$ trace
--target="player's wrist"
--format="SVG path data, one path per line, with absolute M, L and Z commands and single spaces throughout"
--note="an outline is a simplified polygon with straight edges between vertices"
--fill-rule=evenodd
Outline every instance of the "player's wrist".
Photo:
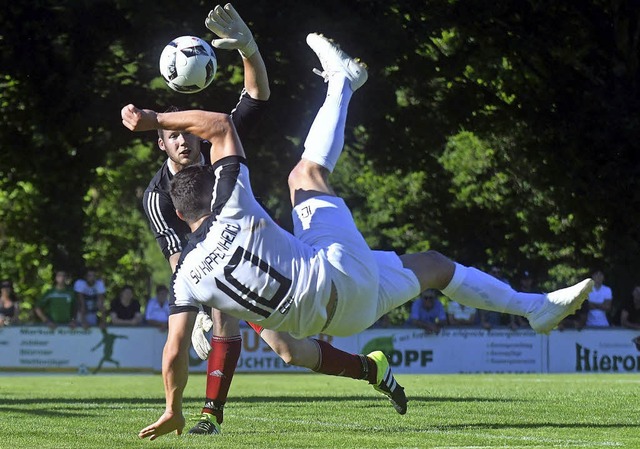
M 255 54 L 258 49 L 257 43 L 256 42 L 254 38 L 252 37 L 244 46 L 238 49 L 239 53 L 243 56 L 242 57 L 247 59 L 249 58 L 254 54 Z

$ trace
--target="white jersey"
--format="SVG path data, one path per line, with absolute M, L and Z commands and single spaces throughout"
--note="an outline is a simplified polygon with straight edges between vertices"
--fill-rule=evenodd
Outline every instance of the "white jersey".
M 248 170 L 242 158 L 233 156 L 222 159 L 211 167 L 216 179 L 213 195 L 212 213 L 190 237 L 174 274 L 170 304 L 171 313 L 198 309 L 201 303 L 226 313 L 271 329 L 288 332 L 295 336 L 301 337 L 319 333 L 327 321 L 326 306 L 329 300 L 331 283 L 327 276 L 327 260 L 324 252 L 302 242 L 276 224 L 255 199 L 251 189 Z

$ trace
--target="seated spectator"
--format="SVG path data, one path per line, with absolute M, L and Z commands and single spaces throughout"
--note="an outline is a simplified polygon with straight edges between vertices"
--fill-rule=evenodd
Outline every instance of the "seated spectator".
M 54 281 L 54 286 L 47 291 L 38 301 L 35 310 L 36 315 L 53 330 L 59 325 L 70 325 L 73 329 L 76 325 L 76 320 L 77 306 L 75 292 L 67 284 L 67 277 L 66 272 L 62 270 L 58 270 L 55 274 Z
M 580 309 L 577 310 L 576 313 L 565 318 L 558 324 L 557 329 L 561 331 L 565 329 L 571 329 L 582 330 L 586 325 L 587 318 L 589 310 L 589 301 L 584 301 Z
M 166 330 L 168 326 L 169 307 L 168 302 L 168 288 L 163 285 L 158 285 L 156 288 L 156 296 L 149 299 L 145 311 L 145 320 L 147 324 L 160 328 L 162 330 Z
M 139 301 L 134 298 L 133 288 L 126 284 L 121 290 L 117 298 L 112 301 L 110 311 L 111 324 L 121 326 L 133 326 L 140 325 L 142 321 L 141 307 Z
M 9 280 L 3 280 L 0 285 L 0 327 L 12 324 L 19 324 L 19 311 L 20 313 L 19 301 L 13 289 L 13 283 Z
M 423 329 L 428 333 L 438 333 L 446 322 L 446 313 L 444 307 L 438 298 L 437 291 L 432 289 L 426 289 L 412 304 L 410 315 L 406 323 L 408 326 L 417 327 Z
M 477 309 L 472 307 L 466 306 L 454 301 L 450 301 L 448 305 L 447 312 L 447 316 L 449 325 L 454 326 L 472 326 L 475 324 Z
M 633 329 L 640 329 L 640 286 L 636 286 L 632 291 L 632 297 L 623 307 L 621 312 L 620 321 L 621 326 L 626 328 Z
M 98 279 L 97 272 L 94 268 L 87 268 L 83 278 L 77 280 L 74 284 L 74 290 L 77 296 L 79 321 L 85 329 L 91 326 L 95 326 L 104 327 L 106 321 L 104 301 L 106 290 L 104 283 L 101 279 Z

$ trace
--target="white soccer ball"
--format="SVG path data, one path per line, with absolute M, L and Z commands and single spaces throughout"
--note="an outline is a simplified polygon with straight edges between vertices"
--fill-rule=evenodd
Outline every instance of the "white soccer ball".
M 213 80 L 217 70 L 217 60 L 213 49 L 207 42 L 200 38 L 192 36 L 182 36 L 173 40 L 165 46 L 161 54 L 159 64 L 160 72 L 169 87 L 175 91 L 182 93 L 196 93 L 207 87 Z

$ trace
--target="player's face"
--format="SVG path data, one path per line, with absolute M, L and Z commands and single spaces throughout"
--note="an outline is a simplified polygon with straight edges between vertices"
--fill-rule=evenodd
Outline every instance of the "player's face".
M 180 167 L 186 167 L 191 165 L 200 161 L 200 139 L 196 136 L 192 134 L 184 132 L 163 130 L 162 137 L 158 139 L 158 144 L 161 149 L 166 152 L 170 160 Z

